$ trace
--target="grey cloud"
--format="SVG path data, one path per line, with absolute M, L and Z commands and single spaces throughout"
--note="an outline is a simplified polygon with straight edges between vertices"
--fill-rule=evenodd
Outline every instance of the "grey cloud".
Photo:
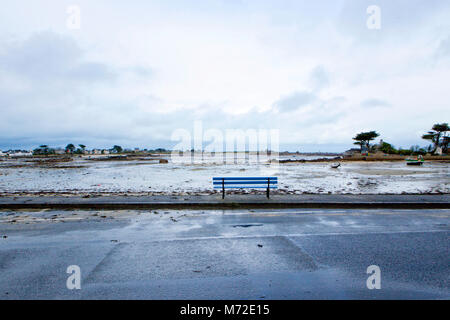
M 347 101 L 347 98 L 343 96 L 337 96 L 335 97 L 334 97 L 329 101 L 330 103 L 339 104 L 343 103 Z
M 437 58 L 438 57 L 450 57 L 450 34 L 449 36 L 441 41 L 436 51 Z
M 316 66 L 312 71 L 310 75 L 310 80 L 313 86 L 314 90 L 319 90 L 323 88 L 328 87 L 330 82 L 329 76 L 327 72 L 323 66 Z
M 0 64 L 4 69 L 18 74 L 24 76 L 37 79 L 41 79 L 60 75 L 69 67 L 73 65 L 73 61 L 80 59 L 81 51 L 73 40 L 69 38 L 60 36 L 50 32 L 47 32 L 34 35 L 22 42 L 14 43 L 4 46 L 4 54 L 0 54 Z
M 114 78 L 114 73 L 111 68 L 104 64 L 96 62 L 88 62 L 83 60 L 83 51 L 72 38 L 56 34 L 52 32 L 44 32 L 33 35 L 24 41 L 7 45 L 3 49 L 4 53 L 0 55 L 0 67 L 6 71 L 35 82 L 36 86 L 44 81 L 57 82 L 62 80 L 85 81 L 95 81 L 110 80 Z
M 152 76 L 154 72 L 154 70 L 150 68 L 142 66 L 136 66 L 129 68 L 129 70 L 139 76 L 145 77 Z
M 93 81 L 110 80 L 115 78 L 115 73 L 109 68 L 105 65 L 100 63 L 83 63 L 78 65 L 67 71 L 66 75 L 73 79 L 84 81 Z
M 120 73 L 147 73 L 151 71 L 137 66 L 129 70 L 125 68 L 116 69 L 103 63 L 84 60 L 84 52 L 72 38 L 48 32 L 33 35 L 23 41 L 3 45 L 0 51 L 0 78 L 13 80 L 20 85 L 0 80 L 0 134 L 2 146 L 10 146 L 12 140 L 19 146 L 21 141 L 28 145 L 33 141 L 53 142 L 57 143 L 65 137 L 74 137 L 87 144 L 91 141 L 99 141 L 126 137 L 134 125 L 130 119 L 136 108 L 131 101 L 111 101 L 107 91 L 118 90 L 118 83 L 112 83 Z M 86 84 L 103 84 L 100 95 L 95 87 Z
M 305 106 L 313 102 L 316 98 L 316 96 L 310 92 L 304 91 L 299 91 L 301 92 L 296 92 L 284 97 L 277 101 L 274 105 L 282 112 L 287 112 L 296 110 L 301 107 Z
M 369 107 L 367 108 L 376 107 L 389 107 L 392 105 L 386 101 L 380 99 L 372 98 L 373 99 L 369 99 L 362 101 L 360 105 L 363 107 Z

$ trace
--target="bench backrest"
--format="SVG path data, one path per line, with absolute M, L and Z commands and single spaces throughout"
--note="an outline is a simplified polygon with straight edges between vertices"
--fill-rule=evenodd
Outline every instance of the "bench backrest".
M 278 181 L 276 177 L 213 177 L 213 184 L 214 188 L 218 189 L 227 188 L 265 188 L 276 189 Z

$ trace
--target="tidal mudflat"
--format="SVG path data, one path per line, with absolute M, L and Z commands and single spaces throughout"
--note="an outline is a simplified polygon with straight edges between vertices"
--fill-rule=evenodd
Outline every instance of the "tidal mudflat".
M 61 194 L 68 195 L 97 194 L 101 195 L 116 194 L 144 195 L 161 194 L 183 195 L 188 194 L 209 194 L 214 192 L 211 181 L 213 176 L 279 176 L 279 188 L 275 193 L 286 194 L 319 193 L 347 194 L 407 194 L 450 193 L 450 162 L 427 161 L 422 167 L 409 167 L 402 161 L 383 161 L 369 162 L 361 161 L 343 162 L 338 169 L 333 169 L 328 162 L 282 163 L 275 165 L 253 161 L 241 161 L 231 164 L 216 163 L 210 159 L 197 163 L 174 163 L 167 156 L 168 163 L 160 163 L 159 159 L 154 157 L 103 161 L 96 161 L 83 157 L 68 161 L 50 162 L 41 160 L 19 159 L 5 159 L 0 162 L 0 192 L 3 196 L 14 195 L 42 195 Z M 254 191 L 246 190 L 234 192 L 250 193 Z

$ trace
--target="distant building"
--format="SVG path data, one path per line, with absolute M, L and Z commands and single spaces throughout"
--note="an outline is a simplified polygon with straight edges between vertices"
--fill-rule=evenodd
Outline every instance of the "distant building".
M 98 154 L 102 154 L 102 150 L 98 149 L 93 149 L 91 152 L 91 154 L 98 155 Z
M 56 148 L 54 149 L 55 153 L 56 154 L 61 155 L 66 153 L 65 149 L 60 148 Z
M 6 155 L 13 157 L 26 156 L 32 156 L 33 154 L 33 152 L 32 151 L 24 150 L 8 150 L 6 153 Z
M 384 143 L 383 139 L 380 139 L 379 143 L 378 144 L 374 144 L 372 147 L 372 150 L 379 151 L 380 151 L 383 146 Z

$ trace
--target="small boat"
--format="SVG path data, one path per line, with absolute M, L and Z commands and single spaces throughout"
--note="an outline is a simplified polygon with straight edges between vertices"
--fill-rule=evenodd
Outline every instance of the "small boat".
M 332 163 L 331 168 L 337 169 L 336 168 L 340 167 L 341 164 L 339 163 L 335 164 L 333 164 Z
M 419 166 L 423 164 L 424 162 L 424 160 L 422 156 L 418 156 L 417 159 L 411 159 L 409 158 L 405 160 L 407 165 L 414 165 Z

